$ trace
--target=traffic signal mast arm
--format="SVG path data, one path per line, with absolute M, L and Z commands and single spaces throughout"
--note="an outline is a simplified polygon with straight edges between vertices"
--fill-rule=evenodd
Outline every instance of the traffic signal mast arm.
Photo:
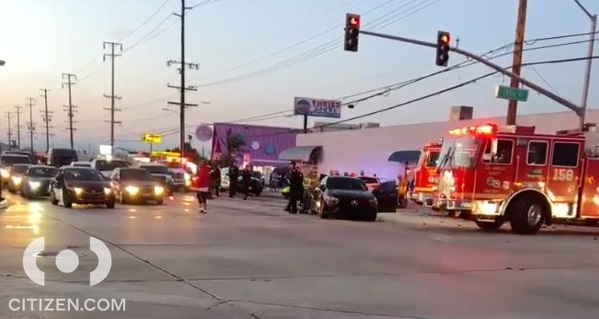
M 534 83 L 511 72 L 502 67 L 487 60 L 477 55 L 461 49 L 450 46 L 449 50 L 457 53 L 477 61 L 507 76 L 518 79 L 518 81 L 545 96 L 575 112 L 578 116 L 582 116 L 584 112 L 583 108 L 553 93 Z M 410 43 L 422 46 L 437 48 L 439 44 L 413 39 L 390 35 L 367 31 L 359 31 L 360 34 L 368 35 L 387 39 Z

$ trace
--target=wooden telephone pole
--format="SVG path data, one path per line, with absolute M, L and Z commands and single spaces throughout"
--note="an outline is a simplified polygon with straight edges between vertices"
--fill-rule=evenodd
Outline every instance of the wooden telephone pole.
M 519 3 L 516 32 L 515 37 L 513 59 L 512 68 L 512 72 L 518 76 L 521 74 L 521 67 L 523 54 L 523 50 L 525 30 L 527 10 L 527 4 L 528 0 L 519 0 Z M 518 100 L 509 100 L 508 105 L 508 109 L 506 119 L 506 125 L 515 125 L 516 123 Z M 512 77 L 509 85 L 514 88 L 518 88 L 520 84 L 519 79 Z

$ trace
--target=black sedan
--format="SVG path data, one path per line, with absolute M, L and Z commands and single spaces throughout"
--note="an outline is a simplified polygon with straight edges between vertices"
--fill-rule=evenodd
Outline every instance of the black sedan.
M 81 204 L 104 205 L 108 208 L 114 208 L 116 201 L 114 192 L 111 186 L 111 182 L 104 177 L 100 171 L 91 168 L 73 167 L 63 167 L 58 170 L 57 174 L 50 183 L 50 200 L 53 205 L 61 204 L 67 208 L 71 208 L 73 204 Z
M 118 198 L 121 204 L 136 203 L 145 203 L 149 201 L 153 201 L 158 205 L 162 205 L 165 194 L 165 189 L 159 182 L 155 181 L 150 173 L 146 169 L 140 168 L 116 168 L 111 177 L 111 178 L 116 197 Z
M 314 199 L 313 208 L 318 215 L 324 219 L 331 217 L 342 216 L 352 218 L 358 217 L 368 221 L 376 221 L 378 201 L 372 192 L 370 192 L 364 182 L 358 178 L 342 176 L 327 176 L 322 180 Z
M 23 177 L 20 186 L 20 191 L 22 196 L 28 199 L 34 199 L 43 196 L 49 196 L 49 187 L 52 180 L 56 175 L 58 170 L 54 167 L 42 165 L 31 165 L 27 170 Z
M 10 193 L 17 193 L 20 189 L 24 174 L 25 174 L 31 164 L 15 164 L 9 168 L 9 173 L 10 177 L 7 181 L 7 187 Z

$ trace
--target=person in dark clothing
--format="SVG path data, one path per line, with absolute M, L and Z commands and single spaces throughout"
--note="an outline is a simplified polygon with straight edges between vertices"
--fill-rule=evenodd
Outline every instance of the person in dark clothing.
M 304 190 L 303 182 L 304 178 L 303 174 L 299 168 L 297 167 L 295 162 L 291 162 L 292 167 L 289 179 L 290 179 L 290 190 L 289 203 L 288 205 L 290 214 L 297 214 L 298 212 L 297 202 L 303 198 Z
M 218 165 L 214 164 L 211 173 L 211 177 L 212 183 L 216 197 L 220 197 L 221 174 L 221 173 L 220 169 Z
M 242 172 L 242 187 L 244 195 L 245 195 L 243 199 L 247 201 L 248 196 L 250 196 L 250 190 L 252 174 L 252 167 L 249 165 L 247 165 Z
M 229 197 L 235 197 L 237 192 L 238 187 L 239 169 L 235 164 L 234 162 L 229 168 L 229 179 L 230 183 L 229 188 Z

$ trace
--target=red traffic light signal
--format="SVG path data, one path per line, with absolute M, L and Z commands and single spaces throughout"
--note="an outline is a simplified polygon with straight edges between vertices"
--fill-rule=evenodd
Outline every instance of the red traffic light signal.
M 436 66 L 442 66 L 446 67 L 448 64 L 451 37 L 449 32 L 443 31 L 438 31 L 437 43 Z
M 345 32 L 344 51 L 357 52 L 358 50 L 358 43 L 360 24 L 360 15 L 348 13 L 346 16 Z

